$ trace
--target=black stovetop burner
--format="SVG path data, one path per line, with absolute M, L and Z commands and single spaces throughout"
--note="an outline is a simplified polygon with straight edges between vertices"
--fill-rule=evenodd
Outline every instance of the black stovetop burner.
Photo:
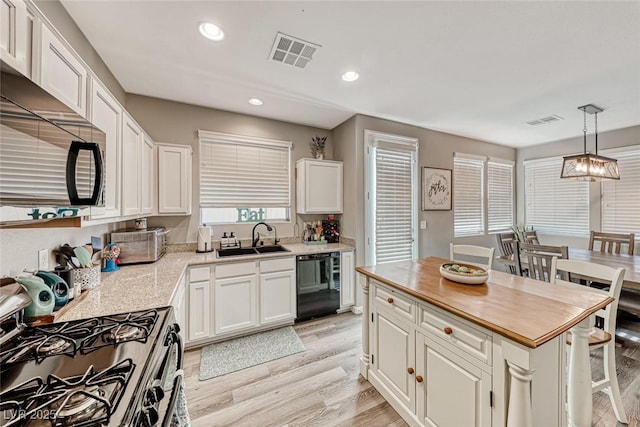
M 91 365 L 83 375 L 65 378 L 50 375 L 45 383 L 39 376 L 0 394 L 0 412 L 7 426 L 51 426 L 70 425 L 79 427 L 101 425 L 109 421 L 110 417 L 119 401 L 135 367 L 130 358 L 98 372 Z
M 87 354 L 105 346 L 113 346 L 124 342 L 135 341 L 145 343 L 158 318 L 157 310 L 149 310 L 144 312 L 126 313 L 117 315 L 29 328 L 22 334 L 5 344 L 0 352 L 0 363 L 4 368 L 17 363 L 34 360 L 39 364 L 47 357 L 55 355 L 65 355 L 74 357 L 79 350 L 83 354 Z
M 166 355 L 182 352 L 181 341 L 176 346 L 170 338 L 176 336 L 179 330 L 174 324 L 174 315 L 171 307 L 161 307 L 156 309 L 76 320 L 35 327 L 21 327 L 4 341 L 0 340 L 0 427 L 10 426 L 33 427 L 93 426 L 97 427 L 136 426 L 136 421 L 147 416 L 170 413 L 169 409 L 175 401 L 166 396 L 161 402 L 145 403 L 150 389 L 159 381 L 171 389 L 173 377 L 169 371 L 170 363 L 165 364 Z M 173 357 L 172 362 L 181 367 L 181 360 Z

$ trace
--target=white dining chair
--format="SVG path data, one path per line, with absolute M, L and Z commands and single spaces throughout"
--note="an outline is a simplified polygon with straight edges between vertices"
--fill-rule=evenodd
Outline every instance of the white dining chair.
M 479 266 L 489 270 L 491 269 L 494 257 L 495 248 L 489 248 L 471 245 L 455 245 L 450 242 L 450 259 L 454 261 L 467 263 Z M 482 262 L 480 263 L 472 261 L 467 261 L 458 259 L 458 254 L 467 257 L 479 258 L 487 262 Z
M 604 379 L 592 382 L 592 392 L 603 391 L 608 395 L 611 401 L 617 421 L 627 424 L 627 419 L 622 402 L 616 373 L 615 350 L 615 340 L 616 314 L 625 271 L 622 267 L 617 269 L 599 264 L 584 261 L 554 258 L 552 262 L 551 275 L 551 283 L 560 285 L 576 287 L 581 285 L 569 281 L 572 273 L 577 275 L 590 277 L 610 284 L 608 289 L 600 289 L 582 286 L 583 289 L 596 293 L 610 296 L 614 301 L 596 313 L 596 316 L 603 318 L 603 329 L 594 328 L 589 336 L 589 349 L 603 348 Z M 570 331 L 567 336 L 567 343 L 571 345 L 571 336 Z M 559 273 L 563 278 L 558 278 Z

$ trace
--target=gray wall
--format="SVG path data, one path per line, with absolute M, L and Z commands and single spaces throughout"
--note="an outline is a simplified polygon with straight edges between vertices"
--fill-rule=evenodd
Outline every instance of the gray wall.
M 326 159 L 333 159 L 333 140 L 330 131 L 306 126 L 202 107 L 137 95 L 128 94 L 126 108 L 151 137 L 154 141 L 192 146 L 194 155 L 192 176 L 193 180 L 193 214 L 189 217 L 157 217 L 149 220 L 150 225 L 163 225 L 174 229 L 168 236 L 169 243 L 195 242 L 199 218 L 199 142 L 197 134 L 199 129 L 203 130 L 291 141 L 294 147 L 292 155 L 292 172 L 297 159 L 311 157 L 309 144 L 313 136 L 327 136 Z M 275 223 L 279 237 L 291 237 L 301 232 L 302 226 L 295 227 L 296 221 L 320 219 L 315 216 L 305 216 L 299 219 L 295 213 L 295 177 L 292 173 L 292 223 Z M 224 231 L 234 231 L 239 238 L 250 238 L 252 224 L 213 226 L 214 240 L 218 240 Z
M 576 137 L 520 149 L 517 153 L 517 166 L 516 170 L 517 182 L 516 192 L 517 196 L 517 224 L 525 224 L 525 194 L 523 161 L 533 159 L 557 156 L 564 156 L 583 152 L 583 139 L 581 135 Z M 625 128 L 599 133 L 598 142 L 598 150 L 635 146 L 640 146 L 640 126 Z M 590 230 L 600 231 L 600 183 L 590 183 Z M 540 239 L 543 243 L 553 245 L 563 245 L 586 248 L 588 244 L 588 238 L 584 238 L 565 236 L 557 236 L 541 235 Z M 594 136 L 590 133 L 587 139 L 587 151 L 595 152 Z M 639 193 L 631 197 L 640 197 Z
M 363 115 L 357 115 L 335 128 L 333 133 L 335 158 L 344 162 L 345 209 L 342 221 L 342 235 L 356 239 L 356 265 L 363 265 L 365 261 L 364 246 L 365 242 L 364 155 L 364 130 L 370 130 L 419 139 L 419 167 L 426 166 L 453 169 L 453 152 L 481 155 L 515 161 L 516 157 L 516 149 L 471 139 L 396 122 Z M 419 211 L 418 220 L 427 220 L 427 229 L 419 231 L 419 256 L 437 256 L 449 258 L 449 242 L 474 244 L 495 247 L 495 239 L 492 235 L 459 239 L 453 238 L 453 211 L 427 212 Z M 361 287 L 357 288 L 356 305 L 362 305 Z

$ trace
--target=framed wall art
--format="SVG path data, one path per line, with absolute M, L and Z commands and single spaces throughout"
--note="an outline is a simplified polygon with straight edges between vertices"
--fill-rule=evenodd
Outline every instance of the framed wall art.
M 422 211 L 447 211 L 452 209 L 452 169 L 441 169 L 437 168 L 423 167 L 422 170 Z

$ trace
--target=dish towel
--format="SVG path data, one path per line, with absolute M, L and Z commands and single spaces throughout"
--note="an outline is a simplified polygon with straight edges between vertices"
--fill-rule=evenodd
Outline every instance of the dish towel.
M 180 388 L 178 397 L 176 405 L 176 409 L 173 415 L 171 423 L 171 427 L 190 427 L 190 419 L 186 402 L 186 398 L 184 390 L 185 388 L 184 380 Z

